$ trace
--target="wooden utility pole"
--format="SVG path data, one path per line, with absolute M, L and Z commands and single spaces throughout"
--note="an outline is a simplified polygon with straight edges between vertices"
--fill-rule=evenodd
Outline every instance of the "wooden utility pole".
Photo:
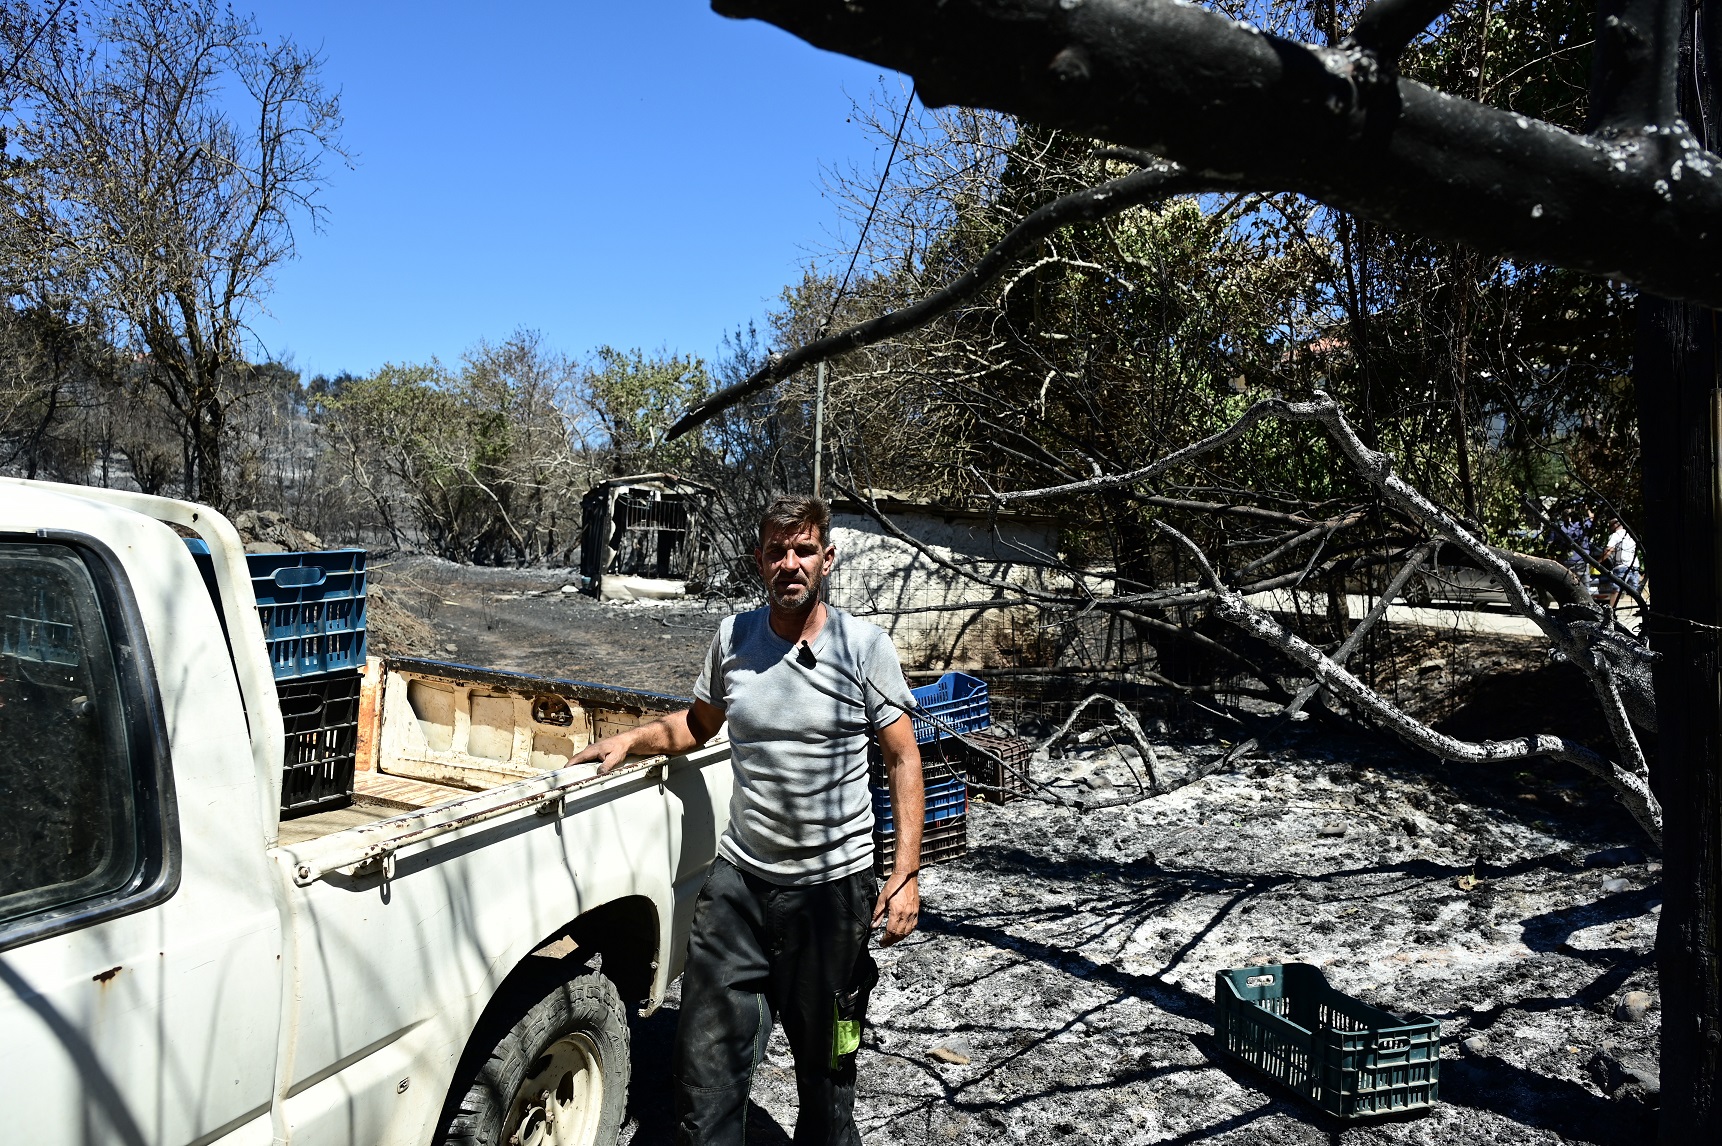
M 827 362 L 822 360 L 817 364 L 816 379 L 816 394 L 813 445 L 812 492 L 815 497 L 821 496 L 822 486 L 823 427 L 827 370 Z

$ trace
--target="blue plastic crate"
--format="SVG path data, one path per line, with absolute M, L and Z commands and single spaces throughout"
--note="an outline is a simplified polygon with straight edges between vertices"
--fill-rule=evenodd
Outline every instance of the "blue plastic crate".
M 257 608 L 277 681 L 360 667 L 365 659 L 366 550 L 345 549 L 317 552 L 247 554 Z
M 990 726 L 990 705 L 987 683 L 981 679 L 959 672 L 948 672 L 931 684 L 912 689 L 912 694 L 925 711 L 939 720 L 938 725 L 917 715 L 912 718 L 917 743 L 928 744 L 941 737 L 983 730 Z
M 258 604 L 295 603 L 299 601 L 364 597 L 367 551 L 358 547 L 325 551 L 246 554 Z
M 359 630 L 364 627 L 366 587 L 366 551 L 358 548 L 329 551 L 246 555 L 256 600 L 268 639 Z
M 350 598 L 278 604 L 258 604 L 258 613 L 267 640 L 301 636 L 316 636 L 334 632 L 353 632 L 365 629 L 365 597 Z
M 966 814 L 967 800 L 967 785 L 961 777 L 925 784 L 925 824 L 930 825 L 961 817 Z M 882 833 L 894 831 L 888 787 L 870 785 L 875 819 L 875 831 Z
M 310 637 L 293 637 L 267 641 L 274 677 L 278 681 L 317 675 L 351 669 L 356 670 L 363 666 L 366 646 L 365 635 L 363 630 L 356 632 L 334 633 Z

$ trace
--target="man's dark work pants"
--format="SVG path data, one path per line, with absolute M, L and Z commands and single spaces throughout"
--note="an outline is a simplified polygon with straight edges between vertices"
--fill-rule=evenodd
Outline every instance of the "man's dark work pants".
M 853 1121 L 855 1070 L 853 1053 L 835 1071 L 832 1066 L 835 995 L 853 983 L 860 960 L 865 960 L 876 884 L 870 870 L 812 886 L 778 886 L 718 858 L 695 906 L 674 1058 L 678 1145 L 743 1146 L 750 1077 L 764 1056 L 774 1016 L 781 1020 L 796 1061 L 799 1109 L 794 1138 L 795 1146 L 848 1146 L 861 1142 Z

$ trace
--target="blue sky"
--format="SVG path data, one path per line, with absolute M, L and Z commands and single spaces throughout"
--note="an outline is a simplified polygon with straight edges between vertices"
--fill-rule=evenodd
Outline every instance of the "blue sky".
M 820 165 L 875 167 L 875 142 L 846 121 L 851 101 L 907 82 L 871 66 L 819 51 L 769 26 L 719 18 L 700 0 L 638 0 L 500 5 L 258 0 L 252 4 L 262 31 L 323 49 L 326 80 L 342 89 L 352 169 L 331 164 L 325 229 L 300 232 L 299 259 L 284 268 L 254 329 L 269 354 L 289 357 L 303 373 L 367 372 L 387 361 L 453 360 L 481 337 L 499 341 L 520 326 L 541 330 L 552 347 L 579 357 L 601 344 L 713 356 L 725 331 L 763 314 L 810 255 L 829 248 L 839 221 L 821 190 Z

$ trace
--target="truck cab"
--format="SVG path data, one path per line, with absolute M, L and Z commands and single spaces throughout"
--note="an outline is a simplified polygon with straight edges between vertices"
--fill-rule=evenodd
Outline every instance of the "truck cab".
M 447 787 L 441 802 L 357 807 L 320 825 L 280 820 L 283 724 L 238 534 L 206 506 L 115 491 L 0 479 L 0 1069 L 10 1140 L 38 1144 L 378 1143 L 603 1141 L 614 1135 L 627 1082 L 626 1029 L 559 1036 L 571 1089 L 526 1077 L 493 1096 L 483 1127 L 469 1117 L 475 1089 L 507 1087 L 482 1071 L 530 1014 L 557 995 L 617 1013 L 622 1002 L 655 1007 L 680 965 L 691 907 L 724 825 L 730 778 L 723 742 L 671 760 L 638 761 L 606 776 L 554 759 Z M 214 569 L 213 595 L 186 548 L 187 537 L 205 543 Z M 612 719 L 647 719 L 675 700 L 618 707 Z M 459 684 L 455 668 L 417 670 Z

